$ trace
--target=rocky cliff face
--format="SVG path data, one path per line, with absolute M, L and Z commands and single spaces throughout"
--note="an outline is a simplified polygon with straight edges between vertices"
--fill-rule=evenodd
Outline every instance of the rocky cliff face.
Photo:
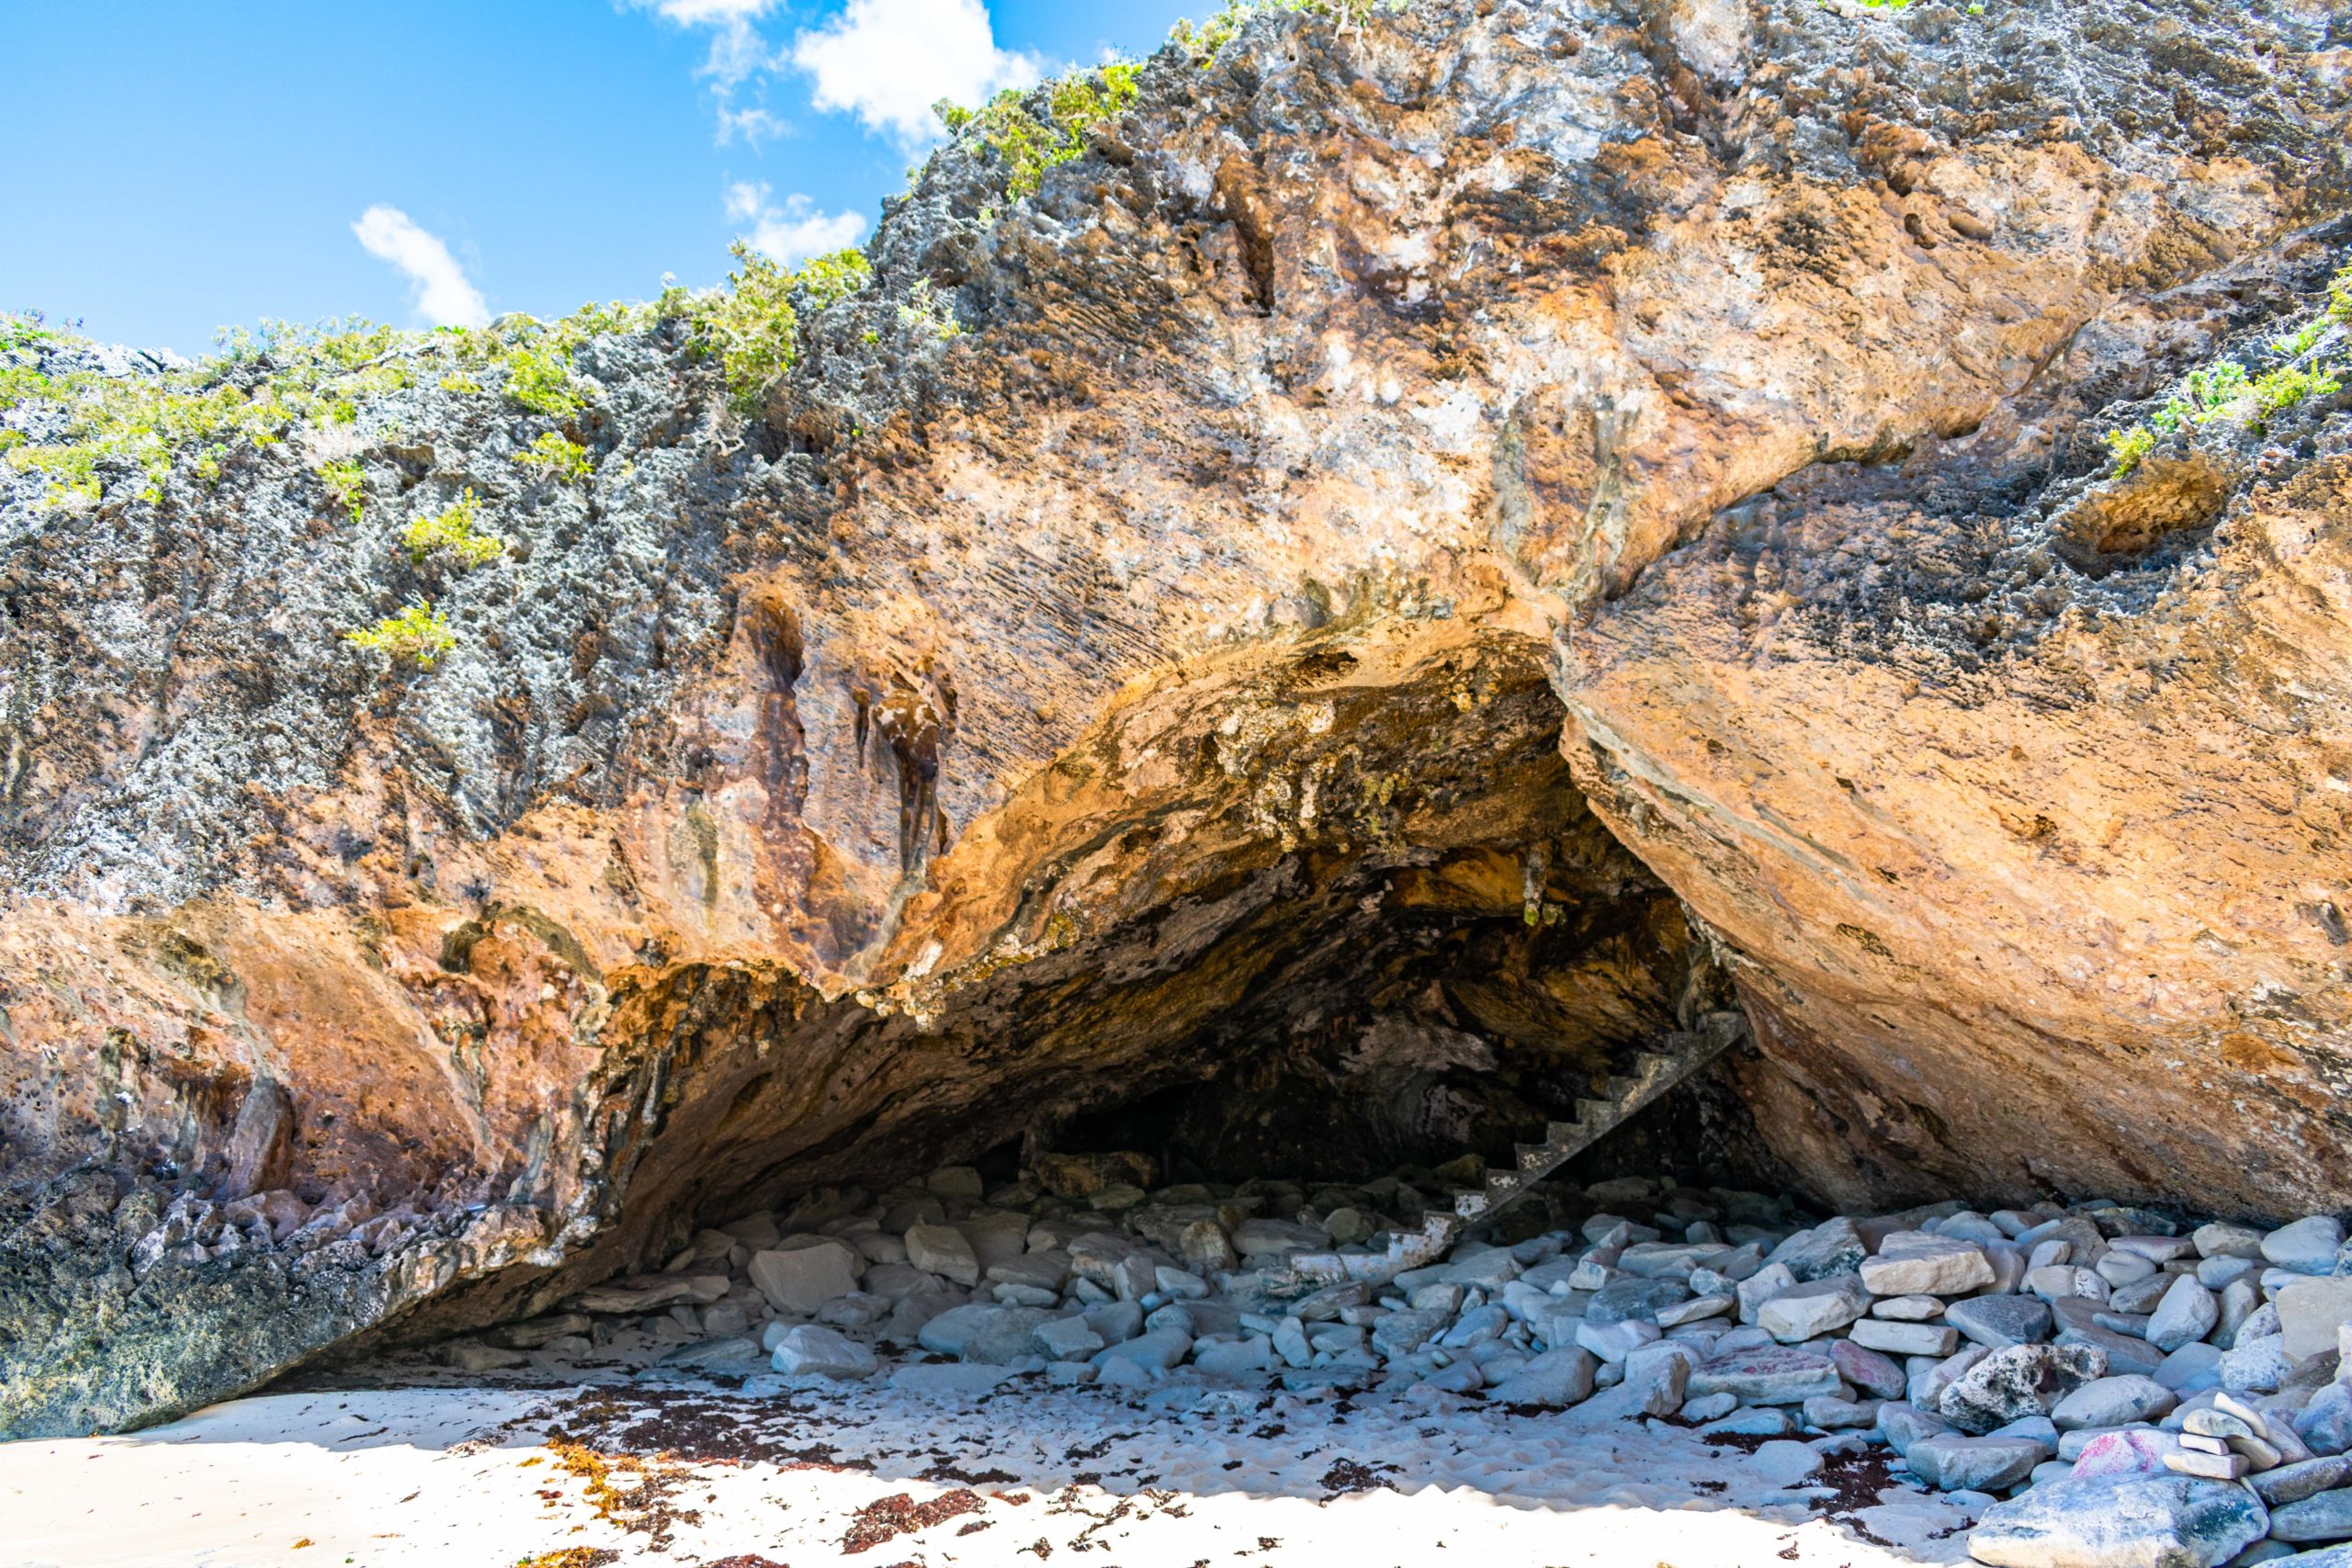
M 1148 1100 L 1219 1158 L 1318 1124 L 1340 1162 L 1503 1145 L 1640 1043 L 1737 996 L 1757 1049 L 1726 1069 L 1767 1154 L 1827 1197 L 1898 1198 L 1932 1180 L 1999 1200 L 2090 1190 L 2268 1213 L 2341 1201 L 2352 782 L 2352 423 L 2337 392 L 2187 426 L 2120 474 L 2099 437 L 2144 417 L 2184 371 L 2315 320 L 2352 234 L 2345 24 L 2321 4 L 1872 9 L 1806 0 L 1645 0 L 1623 6 L 1427 0 L 1361 26 L 1262 17 L 1204 66 L 1170 50 L 1144 71 L 1142 101 L 1019 201 L 984 152 L 945 149 L 878 231 L 875 285 L 805 322 L 802 364 L 745 420 L 673 321 L 593 336 L 570 367 L 594 396 L 560 421 L 424 376 L 318 428 L 75 501 L 26 472 L 0 500 L 0 1427 L 34 1433 L 129 1424 L 260 1382 L 343 1341 L 535 1310 L 726 1213 L 827 1182 L 876 1181 Z M 471 572 L 408 558 L 400 530 L 475 491 L 509 549 Z M 385 661 L 340 634 L 427 594 L 457 639 L 431 670 Z M 516 461 L 558 425 L 595 465 L 577 485 Z M 317 477 L 329 459 L 360 464 L 361 515 L 339 513 Z

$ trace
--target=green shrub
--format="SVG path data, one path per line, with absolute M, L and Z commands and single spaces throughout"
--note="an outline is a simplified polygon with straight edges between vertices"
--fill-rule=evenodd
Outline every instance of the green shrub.
M 1008 195 L 1016 199 L 1036 193 L 1047 170 L 1077 158 L 1085 151 L 1085 132 L 1131 107 L 1138 95 L 1139 63 L 1124 62 L 1069 73 L 1046 85 L 1046 115 L 1042 120 L 1026 107 L 1031 92 L 1010 88 L 978 109 L 967 109 L 943 99 L 933 108 L 950 133 L 968 148 L 987 150 L 1008 173 Z
M 812 259 L 797 270 L 788 270 L 740 241 L 731 250 L 740 268 L 729 275 L 729 288 L 713 295 L 665 297 L 662 307 L 687 321 L 696 350 L 720 359 L 731 402 L 745 415 L 755 412 L 763 395 L 797 363 L 800 309 L 818 312 L 867 286 L 873 275 L 865 255 L 853 248 Z
M 2326 368 L 2281 367 L 2255 378 L 2248 389 L 2254 406 L 2253 429 L 2261 430 L 2273 416 L 2297 405 L 2308 397 L 2329 395 L 2343 389 L 2337 373 L 2341 367 Z
M 503 389 L 507 398 L 526 409 L 558 419 L 568 419 L 584 408 L 586 400 L 571 373 L 568 352 L 559 345 L 544 347 L 515 347 L 506 355 L 507 375 Z
M 507 546 L 501 536 L 480 533 L 481 506 L 471 488 L 467 489 L 459 501 L 440 513 L 411 521 L 403 531 L 402 541 L 413 561 L 421 563 L 439 553 L 469 568 L 485 564 L 503 556 Z
M 520 463 L 547 469 L 559 482 L 577 482 L 590 477 L 594 468 L 585 447 L 553 431 L 540 435 L 530 447 L 516 456 Z
M 359 459 L 355 457 L 322 462 L 316 470 L 319 478 L 355 524 L 364 518 L 364 467 Z
M 382 651 L 397 661 L 410 662 L 429 671 L 456 645 L 457 638 L 437 609 L 421 599 L 396 615 L 385 617 L 371 627 L 344 633 L 345 639 L 357 647 Z
M 873 276 L 871 265 L 862 252 L 853 247 L 809 259 L 794 276 L 796 287 L 805 295 L 801 305 L 811 313 L 818 313 L 870 285 Z
M 2156 446 L 2157 434 L 2145 424 L 2136 424 L 2128 428 L 2109 433 L 2105 439 L 2114 459 L 2114 472 L 2120 475 L 2131 471 Z

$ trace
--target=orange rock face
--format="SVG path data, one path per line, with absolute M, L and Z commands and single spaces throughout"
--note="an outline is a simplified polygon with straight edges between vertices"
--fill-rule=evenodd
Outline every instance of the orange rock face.
M 1758 1049 L 1730 1071 L 1772 1154 L 1827 1196 L 2109 1190 L 2267 1212 L 2335 1193 L 2329 1081 L 2344 1032 L 2345 417 L 2324 397 L 2264 434 L 2215 431 L 2109 479 L 2095 422 L 2252 328 L 2311 314 L 2347 194 L 2346 91 L 2321 23 L 2166 17 L 2153 32 L 1717 0 L 1611 9 L 1433 0 L 1360 28 L 1268 17 L 1204 65 L 1170 52 L 1146 72 L 1144 102 L 1019 203 L 984 152 L 946 149 L 877 233 L 876 287 L 809 320 L 801 367 L 747 423 L 671 326 L 600 337 L 577 355 L 595 477 L 560 491 L 513 461 L 546 422 L 423 384 L 361 411 L 368 518 L 323 521 L 305 449 L 242 453 L 220 491 L 65 509 L 35 540 L 33 480 L 0 498 L 11 664 L 0 678 L 8 892 L 0 950 L 0 1426 L 31 1433 L 129 1424 L 254 1384 L 343 1343 L 533 1312 L 611 1272 L 658 1266 L 695 1225 L 825 1183 L 881 1183 L 1155 1095 L 1191 1092 L 1223 1156 L 1312 1136 L 1337 1159 L 1496 1146 L 1736 984 Z M 514 548 L 495 566 L 436 579 L 392 547 L 399 522 L 473 487 Z M 335 634 L 430 589 L 459 641 L 430 672 L 371 663 Z M 960 316 L 947 341 L 905 324 L 918 279 Z

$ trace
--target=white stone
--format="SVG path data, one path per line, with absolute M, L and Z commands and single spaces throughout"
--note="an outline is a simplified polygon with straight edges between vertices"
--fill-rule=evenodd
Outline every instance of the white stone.
M 2191 1243 L 2201 1258 L 2226 1257 L 2253 1259 L 2262 1257 L 2262 1233 L 2243 1225 L 2216 1222 L 2200 1226 L 2192 1234 Z
M 1884 1238 L 1877 1256 L 1862 1260 L 1859 1273 L 1865 1290 L 1877 1296 L 1929 1295 L 1959 1295 L 1994 1283 L 1995 1272 L 1982 1247 L 1971 1242 L 1913 1231 L 1896 1233 Z
M 1737 1286 L 1738 1314 L 1741 1324 L 1757 1324 L 1762 1306 L 1776 1296 L 1794 1287 L 1798 1281 L 1786 1265 L 1775 1262 L 1768 1264 Z
M 1736 1303 L 1736 1297 L 1726 1294 L 1701 1295 L 1689 1301 L 1657 1308 L 1655 1313 L 1657 1324 L 1663 1329 L 1721 1316 L 1731 1310 Z
M 2157 1568 L 2161 1565 L 2222 1564 L 2264 1536 L 2269 1525 L 2266 1511 L 2251 1495 L 2233 1485 L 2175 1475 L 2064 1479 L 2040 1486 L 1986 1510 L 1969 1540 L 1969 1552 L 1977 1562 L 1996 1568 Z
M 2274 1266 L 2307 1275 L 2326 1275 L 2333 1268 L 2337 1251 L 2345 1238 L 2342 1225 L 2331 1215 L 2312 1215 L 2271 1232 L 2263 1237 L 2259 1247 L 2264 1258 Z
M 1929 1320 L 1944 1315 L 1945 1304 L 1940 1299 L 1928 1295 L 1906 1295 L 1883 1298 L 1873 1304 L 1871 1315 L 1880 1319 L 1914 1322 Z
M 1032 1337 L 1039 1351 L 1050 1360 L 1082 1360 L 1105 1348 L 1103 1338 L 1088 1325 L 1082 1317 L 1064 1317 L 1057 1316 L 1035 1325 L 1032 1332 Z
M 1576 1343 L 1605 1362 L 1621 1362 L 1633 1351 L 1660 1339 L 1661 1332 L 1655 1325 L 1632 1319 L 1606 1325 L 1580 1324 L 1576 1334 Z
M 1826 1334 L 1855 1322 L 1867 1311 L 1871 1299 L 1857 1275 L 1840 1274 L 1801 1284 L 1772 1297 L 1759 1311 L 1757 1324 L 1782 1343 L 1796 1343 Z
M 789 1375 L 819 1375 L 847 1381 L 866 1378 L 878 1370 L 878 1362 L 871 1350 L 831 1328 L 807 1324 L 786 1332 L 774 1348 L 772 1364 L 775 1371 Z
M 2177 1400 L 2171 1391 L 2152 1378 L 2129 1374 L 2100 1378 L 2082 1385 L 2059 1401 L 2052 1412 L 2052 1421 L 2063 1430 L 2088 1427 L 2113 1427 L 2160 1419 L 2173 1409 Z
M 2283 1287 L 2274 1298 L 2288 1359 L 2298 1360 L 2337 1349 L 2339 1326 L 2352 1322 L 2352 1277 L 2300 1279 Z
M 801 1245 L 793 1245 L 805 1238 L 788 1238 L 783 1248 L 755 1252 L 747 1269 L 752 1282 L 776 1310 L 811 1316 L 824 1303 L 854 1291 L 865 1271 L 865 1260 L 855 1248 L 832 1237 L 809 1237 Z
M 1582 1347 L 1550 1350 L 1532 1358 L 1509 1377 L 1493 1386 L 1487 1396 L 1491 1403 L 1501 1404 L 1532 1404 L 1561 1409 L 1579 1404 L 1591 1395 L 1597 1369 L 1593 1356 Z
M 1943 1357 L 1951 1354 L 1959 1342 L 1958 1330 L 1948 1326 L 1917 1322 L 1890 1321 L 1868 1318 L 1854 1323 L 1849 1332 L 1850 1342 L 1867 1348 L 1894 1354 Z
M 1226 1377 L 1242 1377 L 1270 1370 L 1274 1359 L 1270 1342 L 1265 1336 L 1252 1336 L 1239 1341 L 1195 1347 L 1193 1364 L 1206 1374 Z
M 2213 1294 L 2190 1275 L 2176 1276 L 2150 1317 L 2145 1336 L 2151 1344 L 2168 1353 L 2202 1339 L 2212 1330 L 2219 1319 L 2219 1303 Z

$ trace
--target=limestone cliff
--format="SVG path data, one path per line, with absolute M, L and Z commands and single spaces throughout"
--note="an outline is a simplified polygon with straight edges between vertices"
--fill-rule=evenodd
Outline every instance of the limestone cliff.
M 2352 37 L 2322 3 L 1863 7 L 1837 0 L 1430 0 L 1361 24 L 1263 16 L 1204 63 L 1171 48 L 1144 70 L 1141 100 L 1020 199 L 983 148 L 945 148 L 881 223 L 872 287 L 808 317 L 799 366 L 746 418 L 673 321 L 592 334 L 570 359 L 581 405 L 553 415 L 422 374 L 286 441 L 188 455 L 153 486 L 104 471 L 78 496 L 17 468 L 0 494 L 0 1429 L 119 1427 L 255 1383 L 358 1334 L 490 1319 L 663 1255 L 685 1225 L 824 1182 L 874 1181 L 1158 1095 L 1186 1094 L 1236 1157 L 1302 1083 L 1341 1160 L 1501 1145 L 1632 1048 L 1736 994 L 1757 1048 L 1726 1070 L 1770 1156 L 1826 1195 L 1900 1198 L 1930 1180 L 1998 1199 L 2092 1190 L 2267 1213 L 2341 1201 L 2352 774 L 2352 423 L 2340 392 L 2181 428 L 2120 473 L 2101 436 L 2145 419 L 2182 373 L 2318 319 L 2352 238 Z M 401 548 L 403 529 L 475 493 L 506 552 L 471 571 Z M 342 634 L 430 596 L 455 642 L 428 670 L 383 659 Z M 552 433 L 587 454 L 578 483 L 517 460 Z M 324 464 L 358 465 L 355 506 L 322 484 Z

